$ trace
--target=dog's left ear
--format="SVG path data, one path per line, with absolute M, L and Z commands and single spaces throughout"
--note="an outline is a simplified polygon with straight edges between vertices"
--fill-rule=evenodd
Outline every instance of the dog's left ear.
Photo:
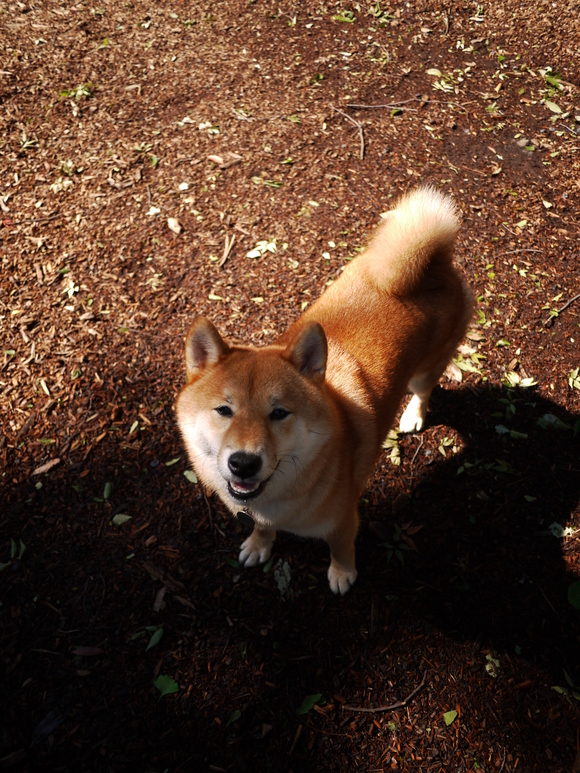
M 283 356 L 291 362 L 302 375 L 316 383 L 324 382 L 327 360 L 327 340 L 322 326 L 317 322 L 309 322 L 302 327 L 287 347 Z

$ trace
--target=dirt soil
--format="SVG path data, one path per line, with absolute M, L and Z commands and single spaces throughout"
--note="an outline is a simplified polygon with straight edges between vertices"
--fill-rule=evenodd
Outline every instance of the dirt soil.
M 580 170 L 580 25 L 575 0 L 538 5 L 530 0 L 448 3 L 413 0 L 389 4 L 237 0 L 92 3 L 28 0 L 0 5 L 0 423 L 0 768 L 18 771 L 271 771 L 374 771 L 580 771 L 580 585 L 580 297 L 578 241 Z M 283 534 L 266 569 L 240 570 L 236 555 L 247 530 L 195 481 L 175 424 L 173 404 L 184 378 L 183 339 L 191 320 L 203 313 L 233 342 L 271 342 L 337 277 L 399 194 L 423 182 L 453 194 L 464 218 L 456 258 L 478 299 L 472 325 L 448 376 L 434 394 L 427 429 L 417 436 L 392 437 L 362 498 L 357 583 L 344 598 L 333 598 L 326 583 L 327 547 Z

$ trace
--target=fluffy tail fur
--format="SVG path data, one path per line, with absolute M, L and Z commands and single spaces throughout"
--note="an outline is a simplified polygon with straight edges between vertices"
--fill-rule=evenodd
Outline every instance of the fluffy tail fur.
M 377 283 L 389 293 L 402 296 L 439 286 L 441 273 L 451 264 L 454 243 L 460 224 L 457 210 L 451 198 L 430 187 L 424 187 L 415 190 L 400 199 L 395 210 L 390 211 L 385 218 L 385 222 L 378 228 L 366 254 L 369 259 L 369 270 Z

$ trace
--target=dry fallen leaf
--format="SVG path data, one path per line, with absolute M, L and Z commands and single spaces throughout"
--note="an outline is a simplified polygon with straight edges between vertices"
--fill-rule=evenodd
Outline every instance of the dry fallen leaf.
M 207 159 L 218 165 L 221 169 L 225 169 L 242 161 L 242 156 L 233 152 L 227 151 L 223 157 L 218 155 L 209 155 Z
M 177 219 L 170 217 L 167 221 L 169 229 L 176 234 L 180 234 L 183 229 L 181 225 Z

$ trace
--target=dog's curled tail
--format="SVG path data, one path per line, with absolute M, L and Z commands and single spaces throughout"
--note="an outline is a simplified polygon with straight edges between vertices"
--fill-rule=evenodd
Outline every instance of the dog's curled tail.
M 368 254 L 370 260 L 369 269 L 378 285 L 391 294 L 401 296 L 438 286 L 440 271 L 451 263 L 454 243 L 460 224 L 458 212 L 452 199 L 431 187 L 423 187 L 415 190 L 400 199 L 395 210 L 390 211 L 385 217 L 385 221 L 378 229 L 369 247 Z

